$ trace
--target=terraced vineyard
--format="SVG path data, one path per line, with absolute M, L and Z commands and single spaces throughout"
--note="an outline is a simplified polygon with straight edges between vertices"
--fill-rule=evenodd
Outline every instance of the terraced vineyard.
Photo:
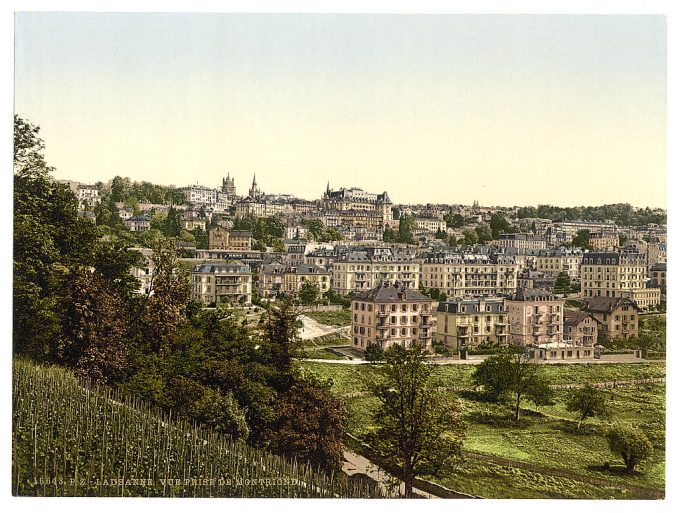
M 78 380 L 64 369 L 40 366 L 20 359 L 13 363 L 12 493 L 21 496 L 125 496 L 174 497 L 306 497 L 365 498 L 382 497 L 376 485 L 351 481 L 342 474 L 329 475 L 314 471 L 309 467 L 268 453 L 160 412 L 145 403 Z

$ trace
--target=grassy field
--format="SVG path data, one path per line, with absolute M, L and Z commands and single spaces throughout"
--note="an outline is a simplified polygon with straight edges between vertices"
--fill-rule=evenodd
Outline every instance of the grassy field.
M 333 326 L 349 326 L 351 323 L 351 312 L 348 310 L 342 310 L 340 311 L 320 311 L 316 312 L 314 311 L 306 312 L 304 315 L 313 319 L 322 324 Z
M 454 392 L 441 392 L 458 396 L 463 403 L 467 426 L 465 450 L 537 466 L 540 472 L 470 458 L 452 475 L 432 479 L 461 492 L 487 497 L 502 498 L 568 497 L 577 498 L 635 498 L 635 493 L 615 488 L 616 484 L 664 490 L 665 384 L 656 384 L 627 388 L 610 389 L 606 391 L 612 419 L 589 419 L 577 432 L 574 414 L 566 411 L 564 404 L 566 392 L 558 392 L 555 404 L 536 411 L 534 405 L 523 404 L 522 417 L 518 423 L 512 419 L 509 406 L 476 401 Z M 368 365 L 337 365 L 306 362 L 305 367 L 326 378 L 332 378 L 334 391 L 345 398 L 348 408 L 351 433 L 360 438 L 374 429 L 372 413 L 377 408 L 377 399 L 370 395 L 370 385 L 375 376 L 376 367 Z M 665 364 L 661 362 L 628 364 L 548 365 L 542 368 L 553 384 L 581 383 L 661 377 L 665 376 Z M 611 421 L 638 425 L 649 435 L 654 445 L 654 453 L 632 476 L 622 473 L 623 462 L 609 452 L 604 434 Z M 437 386 L 470 386 L 474 365 L 450 365 L 436 367 L 434 378 Z M 570 472 L 587 478 L 608 480 L 613 486 L 594 485 L 577 480 L 546 475 L 551 471 Z M 610 471 L 602 470 L 603 462 L 610 463 Z

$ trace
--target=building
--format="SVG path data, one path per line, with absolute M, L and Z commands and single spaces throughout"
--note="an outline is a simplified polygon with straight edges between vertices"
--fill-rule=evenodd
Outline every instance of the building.
M 525 289 L 519 291 L 505 302 L 508 313 L 509 333 L 508 341 L 512 344 L 527 346 L 535 346 L 555 342 L 563 342 L 563 320 L 564 300 L 542 289 Z
M 661 294 L 664 296 L 666 295 L 667 283 L 667 263 L 663 262 L 654 264 L 651 268 L 650 275 L 650 285 L 653 287 L 657 287 L 661 290 Z
M 525 269 L 519 273 L 517 280 L 517 289 L 540 289 L 551 290 L 555 288 L 556 278 L 554 275 L 546 275 L 546 273 L 542 271 L 534 271 L 530 269 Z
M 354 292 L 371 290 L 384 282 L 398 282 L 408 288 L 418 289 L 419 285 L 420 263 L 411 254 L 391 248 L 379 247 L 374 247 L 361 250 L 353 250 L 336 260 L 332 265 L 332 277 L 331 286 L 334 292 L 344 295 Z
M 235 304 L 251 304 L 252 298 L 252 278 L 250 266 L 241 264 L 215 263 L 209 263 L 194 266 L 192 273 L 192 297 L 200 301 L 205 305 L 216 305 L 224 303 Z
M 210 229 L 208 233 L 209 249 L 229 249 L 229 231 L 225 228 L 221 226 L 217 226 Z
M 420 230 L 424 230 L 430 233 L 446 232 L 447 228 L 446 222 L 441 219 L 419 218 L 414 218 L 414 224 L 416 229 Z
M 151 292 L 153 272 L 155 267 L 153 261 L 153 250 L 146 248 L 136 247 L 134 248 L 129 248 L 129 251 L 138 251 L 142 256 L 142 265 L 139 267 L 131 267 L 130 274 L 139 281 L 139 286 L 136 292 L 140 294 L 144 294 L 149 295 Z
M 432 302 L 430 298 L 397 282 L 380 284 L 371 290 L 357 293 L 352 300 L 352 322 L 351 326 L 352 346 L 357 349 L 364 350 L 371 344 L 376 344 L 385 349 L 393 345 L 399 345 L 407 347 L 419 344 L 426 349 L 431 348 L 433 331 Z
M 301 264 L 294 266 L 277 263 L 271 264 L 264 264 L 260 267 L 258 275 L 258 289 L 261 297 L 273 298 L 280 294 L 285 294 L 293 297 L 298 295 L 300 290 L 305 283 L 311 283 L 317 286 L 320 295 L 330 290 L 330 272 L 323 269 L 313 264 Z
M 617 232 L 598 230 L 600 231 L 592 231 L 589 233 L 588 244 L 594 251 L 611 251 L 618 247 L 619 243 L 619 238 Z
M 386 191 L 381 194 L 374 194 L 366 192 L 359 188 L 354 187 L 348 189 L 342 188 L 336 191 L 331 191 L 329 183 L 325 192 L 322 198 L 322 205 L 325 210 L 331 210 L 346 211 L 350 210 L 361 211 L 374 211 L 380 214 L 383 223 L 392 219 L 392 214 L 391 209 L 392 203 Z
M 493 297 L 512 294 L 516 291 L 519 267 L 512 257 L 496 254 L 488 255 L 482 254 L 442 253 L 429 253 L 422 262 L 421 283 L 426 288 L 434 288 L 446 294 L 448 298 L 471 297 Z
M 134 216 L 124 221 L 125 226 L 129 231 L 138 232 L 142 232 L 150 229 L 150 217 L 143 215 L 141 216 Z
M 253 181 L 249 190 L 249 194 L 248 197 L 252 199 L 264 198 L 265 194 L 264 192 L 260 190 L 258 186 L 256 181 L 255 174 L 253 176 Z
M 647 287 L 647 266 L 646 255 L 641 253 L 611 252 L 592 252 L 584 255 L 581 267 L 581 280 L 582 298 L 586 300 L 595 297 L 626 297 L 631 299 L 642 309 L 647 309 L 659 305 L 661 293 L 660 289 Z
M 230 231 L 220 226 L 210 228 L 208 235 L 209 245 L 209 249 L 222 250 L 228 250 L 228 249 L 249 251 L 252 246 L 252 235 L 251 231 L 233 230 Z
M 598 342 L 598 322 L 592 314 L 588 312 L 582 311 L 575 312 L 571 311 L 565 311 L 563 315 L 563 336 L 565 340 L 570 340 L 573 345 L 578 346 L 584 346 L 593 347 Z
M 500 234 L 498 241 L 495 241 L 498 246 L 502 248 L 506 248 L 510 247 L 520 249 L 546 249 L 546 240 L 543 238 L 529 232 L 530 233 L 512 233 Z
M 215 189 L 199 185 L 191 185 L 180 189 L 187 203 L 196 207 L 210 207 L 217 203 L 217 199 L 218 191 Z
M 598 331 L 598 338 L 601 340 L 612 339 L 630 339 L 638 336 L 639 332 L 639 308 L 637 304 L 629 298 L 596 296 L 585 300 L 581 310 L 592 315 L 599 322 Z
M 479 298 L 477 299 L 457 299 L 452 301 L 440 302 L 436 311 L 436 331 L 435 340 L 454 350 L 469 349 L 474 349 L 478 347 L 503 347 L 508 345 L 508 317 L 503 298 Z
M 198 229 L 205 231 L 206 229 L 207 222 L 205 218 L 203 218 L 189 214 L 190 215 L 183 215 L 180 221 L 181 228 L 184 230 L 191 231 Z
M 573 344 L 569 342 L 549 342 L 551 343 L 539 344 L 533 352 L 534 358 L 549 361 L 578 360 L 591 360 L 598 357 L 598 348 L 589 346 L 581 346 Z
M 230 200 L 236 197 L 236 190 L 233 176 L 231 178 L 228 172 L 227 177 L 223 178 L 221 191 Z
M 541 250 L 534 256 L 534 268 L 536 270 L 555 277 L 562 272 L 566 273 L 573 282 L 579 280 L 579 272 L 584 253 L 579 249 L 574 249 L 558 248 L 553 250 Z

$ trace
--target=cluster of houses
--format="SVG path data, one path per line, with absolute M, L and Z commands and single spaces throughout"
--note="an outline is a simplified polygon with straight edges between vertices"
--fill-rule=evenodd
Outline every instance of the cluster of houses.
M 313 284 L 320 295 L 330 291 L 352 298 L 351 344 L 360 351 L 374 343 L 386 348 L 393 344 L 445 345 L 453 351 L 482 349 L 516 344 L 532 347 L 537 357 L 545 359 L 594 358 L 602 338 L 629 338 L 637 336 L 639 312 L 655 308 L 666 299 L 666 226 L 621 227 L 611 222 L 577 221 L 555 222 L 539 218 L 517 220 L 523 231 L 505 233 L 485 244 L 449 246 L 445 240 L 462 236 L 462 229 L 448 227 L 445 215 L 457 215 L 483 226 L 499 211 L 512 220 L 513 209 L 455 205 L 395 206 L 386 192 L 374 194 L 355 187 L 332 190 L 329 183 L 319 200 L 307 201 L 288 195 L 267 195 L 259 187 L 254 176 L 247 197 L 237 196 L 233 177 L 225 177 L 220 190 L 196 185 L 181 188 L 187 204 L 173 207 L 181 212 L 181 228 L 189 231 L 200 229 L 208 232 L 208 249 L 194 248 L 182 260 L 192 268 L 192 295 L 206 305 L 252 303 L 254 293 L 263 299 L 298 295 L 305 284 Z M 255 251 L 253 235 L 247 231 L 233 229 L 235 217 L 259 217 L 279 215 L 285 226 L 283 251 Z M 120 203 L 118 213 L 129 230 L 139 232 L 151 228 L 151 213 L 168 211 L 168 205 L 138 205 L 145 214 L 137 215 Z M 385 228 L 399 229 L 399 216 L 412 215 L 416 245 L 382 242 Z M 565 310 L 565 295 L 552 292 L 558 277 L 566 275 L 577 292 L 568 297 L 582 300 L 580 311 Z M 72 182 L 71 186 L 85 212 L 100 202 L 96 187 Z M 327 243 L 310 240 L 306 220 L 318 220 L 342 239 Z M 133 270 L 143 293 L 149 293 L 153 266 L 149 249 L 140 248 L 145 257 L 145 267 Z M 581 231 L 588 230 L 588 251 L 567 245 Z M 214 214 L 219 214 L 217 223 L 210 223 Z

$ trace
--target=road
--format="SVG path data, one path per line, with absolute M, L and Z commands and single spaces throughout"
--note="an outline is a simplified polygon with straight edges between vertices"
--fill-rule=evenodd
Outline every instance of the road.
M 601 359 L 581 360 L 536 360 L 536 363 L 548 365 L 559 364 L 603 364 L 626 363 L 644 363 L 650 361 L 638 358 L 634 358 L 629 355 L 603 355 Z M 432 363 L 439 365 L 476 365 L 484 361 L 490 355 L 474 355 L 465 360 L 461 360 L 457 358 L 440 358 L 428 360 Z M 345 365 L 354 365 L 369 364 L 365 360 L 358 358 L 350 360 L 312 359 L 305 359 L 304 361 Z
M 379 483 L 380 487 L 387 492 L 396 484 L 396 478 L 379 467 L 366 458 L 360 455 L 350 451 L 344 450 L 343 455 L 345 460 L 343 463 L 342 471 L 349 476 L 356 474 L 364 474 Z M 438 497 L 414 487 L 413 492 L 425 498 L 433 499 Z M 403 481 L 399 481 L 400 485 L 399 492 L 402 496 L 405 490 Z

